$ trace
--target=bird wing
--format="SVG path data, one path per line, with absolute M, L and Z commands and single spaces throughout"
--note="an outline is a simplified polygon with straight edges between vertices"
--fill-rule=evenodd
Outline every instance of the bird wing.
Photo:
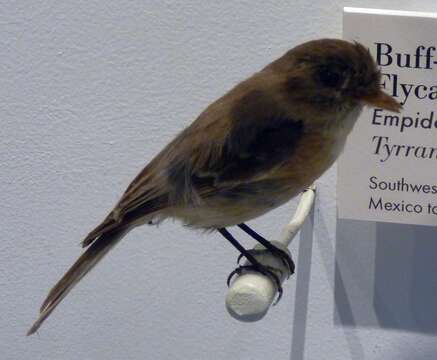
M 220 191 L 229 190 L 237 186 L 249 184 L 260 180 L 272 170 L 287 161 L 292 155 L 303 134 L 303 122 L 290 117 L 281 107 L 278 102 L 262 90 L 248 91 L 235 102 L 225 116 L 227 126 L 217 126 L 226 129 L 224 136 L 209 137 L 209 132 L 199 138 L 203 139 L 194 150 L 194 153 L 187 154 L 175 157 L 170 178 L 174 188 L 181 188 L 191 201 L 196 201 L 196 196 L 201 199 L 215 194 Z
M 129 186 L 117 204 L 104 220 L 85 237 L 82 242 L 82 247 L 87 247 L 102 235 L 108 232 L 121 228 L 125 228 L 136 221 L 154 213 L 168 206 L 168 195 L 166 192 L 166 187 L 156 179 L 150 176 L 155 172 L 150 169 L 153 164 L 153 160 L 134 180 Z
M 178 135 L 169 145 L 148 164 L 129 186 L 114 209 L 102 223 L 87 236 L 83 242 L 83 246 L 89 245 L 100 235 L 119 226 L 129 224 L 167 207 L 182 205 L 195 206 L 201 203 L 202 199 L 224 191 L 228 191 L 240 185 L 258 181 L 271 170 L 290 158 L 303 134 L 303 122 L 290 117 L 266 91 L 255 89 L 241 92 L 236 97 L 236 89 L 206 109 L 195 122 Z

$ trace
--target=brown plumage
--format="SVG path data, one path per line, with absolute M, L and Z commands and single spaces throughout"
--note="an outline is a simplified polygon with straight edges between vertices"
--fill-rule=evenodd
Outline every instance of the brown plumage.
M 342 149 L 348 135 L 364 103 L 394 111 L 400 110 L 400 104 L 380 90 L 380 74 L 368 51 L 361 44 L 331 39 L 324 39 L 308 42 L 296 47 L 248 79 L 239 84 L 208 107 L 196 120 L 161 151 L 140 173 L 129 186 L 115 207 L 101 224 L 91 231 L 82 243 L 87 249 L 84 253 L 49 293 L 40 310 L 40 316 L 27 334 L 33 333 L 81 278 L 133 227 L 146 223 L 158 222 L 169 217 L 176 218 L 195 228 L 218 229 L 238 224 L 261 215 L 287 201 L 313 182 L 333 163 Z

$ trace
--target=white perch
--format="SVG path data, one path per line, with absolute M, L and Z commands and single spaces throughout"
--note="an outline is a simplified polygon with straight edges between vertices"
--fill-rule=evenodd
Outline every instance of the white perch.
M 256 321 L 264 317 L 277 295 L 277 287 L 272 279 L 258 272 L 254 272 L 248 271 L 236 277 L 229 288 L 226 298 L 226 306 L 228 311 L 231 316 L 238 320 L 247 322 Z M 294 216 L 288 224 L 284 227 L 279 241 L 273 241 L 274 245 L 288 252 L 288 246 L 299 231 L 312 208 L 315 198 L 315 186 L 313 185 L 306 191 L 302 195 Z M 280 258 L 271 254 L 266 252 L 265 254 L 255 256 L 262 265 L 269 265 L 279 269 L 284 274 L 281 278 L 281 283 L 287 278 L 288 270 L 286 266 Z M 264 249 L 259 244 L 254 249 Z

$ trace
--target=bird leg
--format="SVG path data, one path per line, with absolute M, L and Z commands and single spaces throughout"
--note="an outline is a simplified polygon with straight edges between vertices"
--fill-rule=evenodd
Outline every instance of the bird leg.
M 280 279 L 276 273 L 267 266 L 263 265 L 253 256 L 251 252 L 247 250 L 235 239 L 231 233 L 224 228 L 219 228 L 218 230 L 220 234 L 228 240 L 252 265 L 241 265 L 229 274 L 227 281 L 227 284 L 229 287 L 232 277 L 237 274 L 238 275 L 245 271 L 255 271 L 259 272 L 268 277 L 272 279 L 276 285 L 278 290 L 278 297 L 275 303 L 277 303 L 282 296 L 283 290 L 281 284 Z
M 247 225 L 243 223 L 237 225 L 241 229 L 258 242 L 262 245 L 269 251 L 273 254 L 279 257 L 289 269 L 289 275 L 293 274 L 295 270 L 295 265 L 291 257 L 288 253 L 272 244 L 272 243 L 257 233 Z M 260 253 L 264 250 L 249 250 L 250 254 L 254 254 Z M 238 260 L 240 260 L 241 256 L 240 257 Z

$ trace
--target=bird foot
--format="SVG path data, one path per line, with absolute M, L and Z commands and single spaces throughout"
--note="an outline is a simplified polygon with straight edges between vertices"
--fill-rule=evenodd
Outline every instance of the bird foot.
M 275 256 L 279 257 L 288 270 L 288 274 L 287 278 L 289 278 L 295 271 L 295 265 L 290 255 L 285 251 L 277 247 L 272 245 L 273 246 L 269 249 L 263 248 L 265 249 L 253 249 L 247 250 L 248 253 L 256 257 L 257 256 L 261 256 L 267 253 L 271 253 Z M 237 264 L 240 265 L 240 261 L 244 256 L 244 254 L 240 254 L 237 260 Z

